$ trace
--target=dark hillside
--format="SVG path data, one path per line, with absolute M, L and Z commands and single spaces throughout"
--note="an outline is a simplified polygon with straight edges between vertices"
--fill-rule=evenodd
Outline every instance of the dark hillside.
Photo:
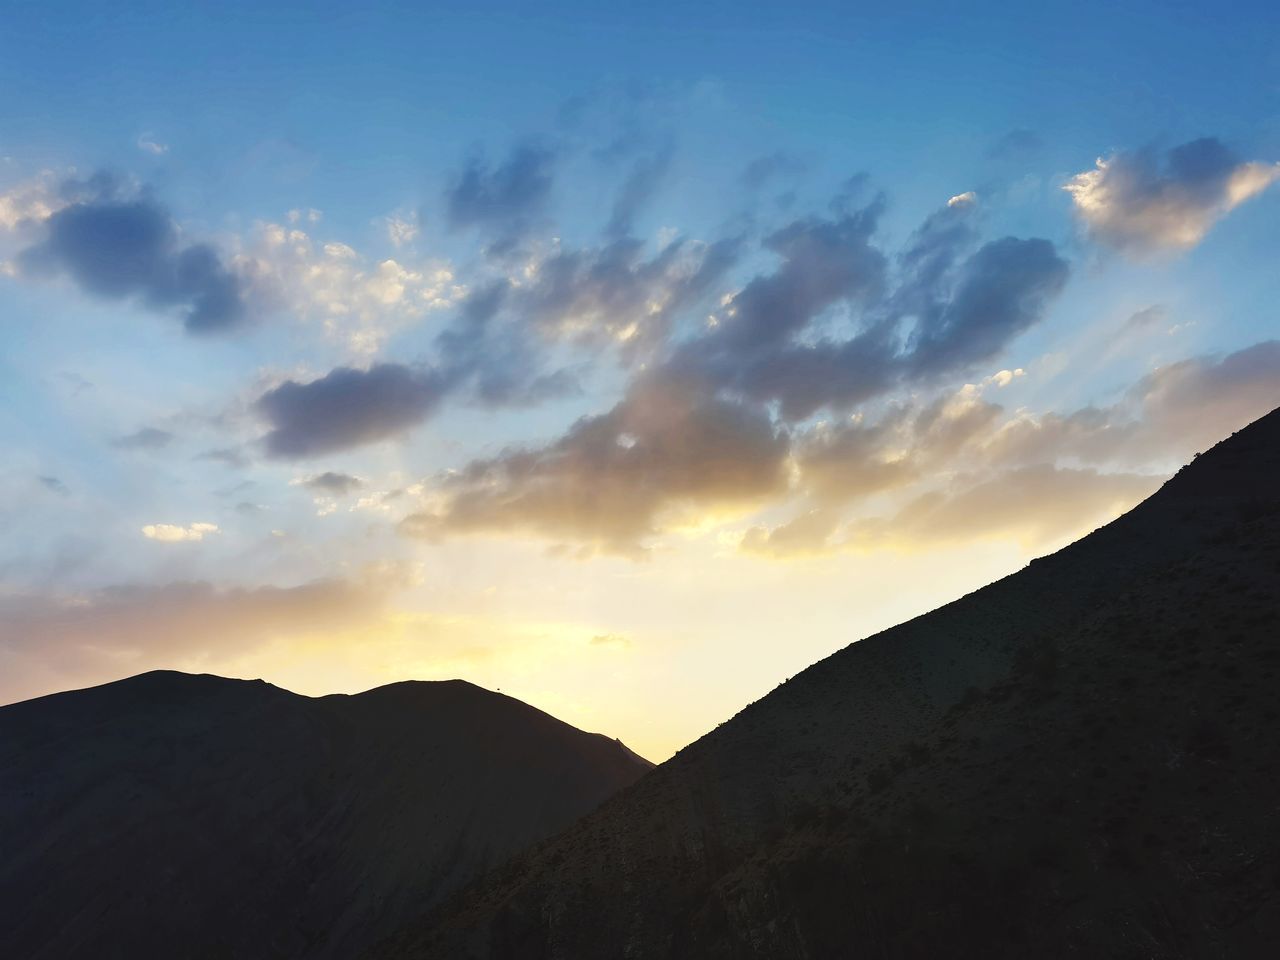
M 650 958 L 1037 957 L 1228 958 L 1273 956 L 1280 929 L 1280 414 L 1274 412 L 1198 458 L 1137 509 L 1066 549 L 952 604 L 839 651 L 752 705 L 569 830 L 501 869 L 377 951 L 384 958 Z
M 650 768 L 615 740 L 578 730 L 520 702 L 460 681 L 399 683 L 354 696 L 302 697 L 264 683 L 159 671 L 91 689 L 61 694 L 0 708 L 0 956 L 17 958 L 112 957 L 348 957 L 515 850 L 562 828 Z

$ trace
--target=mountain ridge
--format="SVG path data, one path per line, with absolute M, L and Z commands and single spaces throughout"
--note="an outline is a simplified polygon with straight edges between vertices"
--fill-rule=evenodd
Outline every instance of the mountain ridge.
M 1195 459 L 1135 510 L 1058 552 L 943 607 L 837 651 L 746 708 L 572 827 L 494 872 L 370 954 L 384 958 L 763 957 L 902 956 L 1254 956 L 1280 931 L 1280 837 L 1272 788 L 1280 779 L 1273 704 L 1280 560 L 1280 416 L 1277 410 Z M 1253 874 L 1226 882 L 1244 863 Z
M 0 706 L 0 837 L 6 838 L 0 865 L 0 952 L 7 956 L 182 956 L 347 957 L 405 920 L 404 911 L 432 901 L 534 840 L 556 831 L 653 766 L 605 735 L 584 732 L 514 698 L 460 680 L 400 682 L 357 693 L 307 697 L 261 681 L 153 670 L 116 682 Z

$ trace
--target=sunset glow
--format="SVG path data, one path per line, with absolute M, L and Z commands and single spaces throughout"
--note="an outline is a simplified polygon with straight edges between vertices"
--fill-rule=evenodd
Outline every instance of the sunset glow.
M 358 691 L 396 680 L 466 677 L 662 760 L 819 658 L 1021 568 L 1133 507 L 1187 460 L 1280 403 L 1279 127 L 1273 90 L 1233 87 L 1229 112 L 1193 24 L 1134 17 L 1082 36 L 1052 76 L 1030 66 L 1060 51 L 1060 31 L 951 9 L 853 18 L 820 4 L 803 30 L 778 30 L 775 15 L 584 7 L 554 15 L 321 6 L 193 5 L 155 16 L 144 4 L 42 31 L 43 7 L 11 13 L 0 55 L 0 436 L 0 703 L 166 668 L 265 680 L 308 695 Z M 1239 63 L 1275 67 L 1265 31 L 1232 22 Z M 1161 64 L 1134 57 L 1160 22 Z M 234 83 L 218 57 L 235 45 Z

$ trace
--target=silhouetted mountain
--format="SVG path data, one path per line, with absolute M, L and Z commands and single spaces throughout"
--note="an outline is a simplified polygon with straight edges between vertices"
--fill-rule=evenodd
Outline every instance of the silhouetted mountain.
M 652 767 L 616 741 L 578 730 L 517 700 L 459 681 L 398 683 L 354 696 L 303 697 L 261 682 L 157 671 L 100 687 L 0 707 L 0 958 L 350 957 L 485 868 L 564 827 Z
M 1272 957 L 1280 938 L 1280 412 L 1276 411 L 1196 460 L 1133 512 L 1058 553 L 943 608 L 843 649 L 785 684 L 667 762 L 561 835 L 516 859 L 374 953 L 388 958 L 625 958 Z

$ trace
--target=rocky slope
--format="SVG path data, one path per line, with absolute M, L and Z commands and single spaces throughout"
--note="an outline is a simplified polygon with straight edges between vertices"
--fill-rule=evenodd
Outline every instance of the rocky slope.
M 302 697 L 264 683 L 158 671 L 108 685 L 0 707 L 0 956 L 13 958 L 112 957 L 350 957 L 459 885 L 528 844 L 560 830 L 651 767 L 616 741 L 577 730 L 516 700 L 459 681 L 399 683 L 354 696 Z
M 1060 552 L 946 607 L 855 644 L 810 668 L 667 762 L 561 835 L 505 866 L 375 951 L 379 958 L 836 958 L 1037 957 L 1228 958 L 1273 956 L 1280 930 L 1280 412 L 1275 412 L 1200 457 L 1133 512 Z

